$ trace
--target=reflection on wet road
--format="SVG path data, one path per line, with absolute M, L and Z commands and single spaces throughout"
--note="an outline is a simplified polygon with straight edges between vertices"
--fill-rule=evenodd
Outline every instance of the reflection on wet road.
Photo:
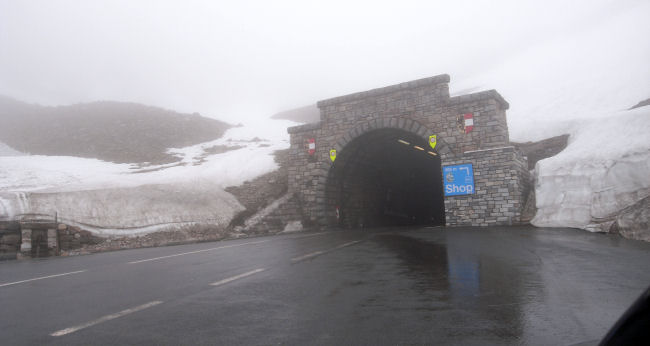
M 87 344 L 91 343 L 200 344 L 471 344 L 519 345 L 536 344 L 568 345 L 600 339 L 621 314 L 650 283 L 650 244 L 568 229 L 508 228 L 406 228 L 332 232 L 309 236 L 284 236 L 210 244 L 200 244 L 42 261 L 0 263 L 1 282 L 20 281 L 29 277 L 27 271 L 34 271 L 33 277 L 76 271 L 80 273 L 0 287 L 0 298 L 9 319 L 0 320 L 1 337 L 11 344 Z
M 294 331 L 300 335 L 300 329 L 313 331 L 335 315 L 335 333 L 324 333 L 317 339 L 325 343 L 335 343 L 353 340 L 363 343 L 515 344 L 553 344 L 562 345 L 599 340 L 628 306 L 650 283 L 650 274 L 647 270 L 650 259 L 650 244 L 629 241 L 605 235 L 590 234 L 575 230 L 497 229 L 437 229 L 378 231 L 362 244 L 340 254 L 320 259 L 311 269 L 318 270 L 322 278 L 316 296 L 325 295 L 317 304 L 302 306 L 297 317 L 301 326 Z M 314 334 L 299 341 L 309 342 Z

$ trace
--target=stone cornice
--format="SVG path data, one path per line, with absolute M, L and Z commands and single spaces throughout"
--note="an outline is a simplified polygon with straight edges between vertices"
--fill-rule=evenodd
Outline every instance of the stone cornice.
M 321 124 L 320 120 L 319 122 L 300 125 L 287 128 L 287 132 L 290 134 L 298 133 L 320 129 L 321 125 Z
M 319 101 L 316 105 L 320 108 L 331 105 L 358 100 L 370 97 L 374 97 L 396 92 L 398 91 L 416 88 L 424 86 L 446 83 L 449 83 L 450 77 L 447 73 L 435 76 L 416 80 L 402 83 L 380 88 L 372 89 L 367 91 L 359 92 L 337 97 Z
M 469 94 L 456 96 L 452 97 L 448 101 L 450 105 L 455 105 L 480 100 L 493 99 L 500 103 L 503 109 L 506 110 L 509 108 L 509 104 L 495 89 Z

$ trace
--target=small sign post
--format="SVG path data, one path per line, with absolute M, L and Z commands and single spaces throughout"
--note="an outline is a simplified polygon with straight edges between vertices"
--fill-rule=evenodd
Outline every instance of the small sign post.
M 475 188 L 474 181 L 473 168 L 472 164 L 461 164 L 459 165 L 447 166 L 443 167 L 443 174 L 444 196 L 453 196 L 474 194 Z

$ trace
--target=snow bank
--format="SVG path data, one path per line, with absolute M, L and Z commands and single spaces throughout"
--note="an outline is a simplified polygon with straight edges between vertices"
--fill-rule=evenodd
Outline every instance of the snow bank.
M 538 211 L 532 223 L 537 226 L 548 226 L 553 227 L 568 226 L 581 228 L 593 231 L 607 231 L 611 221 L 619 211 L 637 202 L 650 194 L 650 125 L 650 105 L 634 110 L 614 113 L 609 117 L 583 123 L 583 127 L 572 131 L 567 148 L 556 156 L 539 161 L 536 166 L 536 199 Z
M 30 212 L 51 215 L 56 211 L 60 220 L 69 224 L 78 225 L 99 235 L 131 235 L 147 233 L 170 227 L 198 223 L 227 226 L 236 213 L 244 209 L 234 196 L 224 191 L 217 185 L 186 183 L 175 183 L 177 184 L 143 185 L 137 187 L 50 193 L 36 193 L 30 195 Z
M 98 160 L 73 157 L 35 156 L 0 157 L 0 219 L 12 219 L 24 214 L 35 213 L 52 215 L 56 212 L 61 220 L 78 225 L 99 235 L 129 235 L 147 233 L 171 226 L 192 223 L 207 223 L 226 226 L 234 215 L 243 209 L 234 196 L 224 191 L 224 187 L 237 185 L 278 168 L 271 153 L 289 147 L 289 138 L 285 128 L 296 124 L 285 120 L 267 120 L 230 129 L 221 139 L 184 148 L 175 148 L 168 150 L 181 158 L 180 163 L 157 166 L 142 166 L 127 164 L 115 164 Z M 219 154 L 209 154 L 209 148 L 214 146 L 228 146 L 239 148 Z

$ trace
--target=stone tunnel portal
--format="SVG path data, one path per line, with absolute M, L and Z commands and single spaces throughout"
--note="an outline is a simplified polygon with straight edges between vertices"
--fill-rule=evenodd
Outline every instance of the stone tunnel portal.
M 374 130 L 355 138 L 343 148 L 329 170 L 326 183 L 325 198 L 330 210 L 339 210 L 328 218 L 327 223 L 331 226 L 351 228 L 404 225 L 445 225 L 445 211 L 442 187 L 441 160 L 439 155 L 429 146 L 427 141 L 416 134 L 400 129 L 391 128 Z
M 440 75 L 318 101 L 321 119 L 317 122 L 290 127 L 290 163 L 288 169 L 289 202 L 283 214 L 298 213 L 301 224 L 310 227 L 369 227 L 407 224 L 461 226 L 511 225 L 522 222 L 522 211 L 532 188 L 526 157 L 510 143 L 506 115 L 509 104 L 494 89 L 450 97 L 448 75 Z M 435 153 L 428 144 L 429 138 L 436 139 Z M 338 152 L 335 161 L 330 160 L 330 152 Z M 443 182 L 440 166 L 445 174 Z

